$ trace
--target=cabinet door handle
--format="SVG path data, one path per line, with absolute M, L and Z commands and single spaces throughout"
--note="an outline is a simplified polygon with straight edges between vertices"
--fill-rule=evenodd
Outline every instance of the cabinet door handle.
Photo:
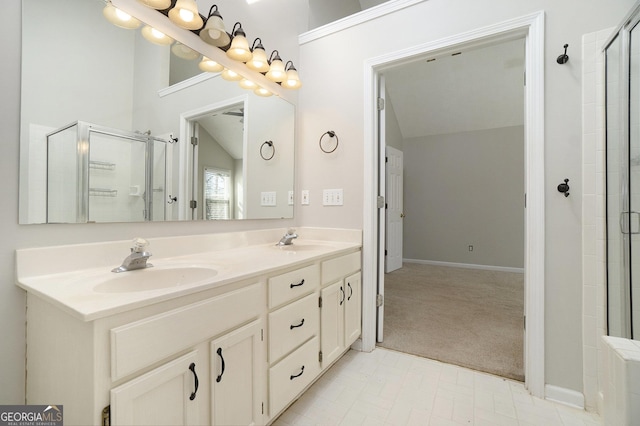
M 292 329 L 300 327 L 304 325 L 304 320 L 305 322 L 304 318 L 303 318 L 300 323 L 301 324 L 295 325 L 290 325 L 290 330 L 292 330 Z
M 221 360 L 221 373 L 217 376 L 216 381 L 217 382 L 219 383 L 222 379 L 225 369 L 225 363 L 224 358 L 222 354 L 222 348 L 218 348 L 217 351 L 217 353 Z
M 342 297 L 339 303 L 340 305 L 340 306 L 344 303 L 345 299 L 345 292 L 343 286 L 340 286 L 340 291 L 342 295 Z
M 350 292 L 348 297 L 347 300 L 350 300 L 353 294 L 353 290 L 349 282 L 347 284 L 349 288 Z
M 199 382 L 198 377 L 195 370 L 195 363 L 191 363 L 189 367 L 189 370 L 191 370 L 194 376 L 195 388 L 194 392 L 192 392 L 189 399 L 194 400 L 196 396 L 197 390 L 198 392 Z
M 304 372 L 304 367 L 305 369 L 304 364 L 301 368 L 301 372 L 300 373 L 296 375 L 292 375 L 290 376 L 290 380 L 292 380 L 296 378 L 301 376 Z
M 296 284 L 291 283 L 290 286 L 290 288 L 299 287 L 297 286 L 302 286 L 304 284 L 305 280 L 303 279 L 302 278 L 301 282 L 300 282 Z

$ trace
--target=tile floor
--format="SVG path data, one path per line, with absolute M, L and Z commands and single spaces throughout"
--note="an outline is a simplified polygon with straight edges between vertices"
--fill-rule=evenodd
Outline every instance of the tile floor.
M 273 423 L 278 426 L 337 425 L 363 425 L 367 426 L 384 425 L 453 425 L 586 426 L 602 425 L 600 417 L 595 414 L 530 396 L 522 383 L 427 359 L 382 348 L 378 348 L 370 353 L 350 351 L 328 371 L 298 400 Z

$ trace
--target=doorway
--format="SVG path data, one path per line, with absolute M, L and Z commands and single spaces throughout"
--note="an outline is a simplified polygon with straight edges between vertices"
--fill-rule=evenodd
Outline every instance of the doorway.
M 384 333 L 378 332 L 378 345 L 518 380 L 523 381 L 524 253 L 524 37 L 428 57 L 384 71 L 380 92 L 385 94 L 385 104 L 380 119 L 385 129 L 385 294 Z
M 385 70 L 398 65 L 441 53 L 452 53 L 461 48 L 517 39 L 524 37 L 526 57 L 525 64 L 526 75 L 525 98 L 525 189 L 526 199 L 525 222 L 525 321 L 526 330 L 524 354 L 526 386 L 534 396 L 544 397 L 544 179 L 544 59 L 543 55 L 544 37 L 544 12 L 538 12 L 483 28 L 449 37 L 365 61 L 365 104 L 369 105 L 365 118 L 365 140 L 377 141 L 379 123 L 377 118 L 378 90 L 378 78 Z M 365 182 L 363 252 L 363 321 L 362 350 L 371 351 L 375 347 L 378 303 L 382 299 L 384 288 L 384 248 L 378 235 L 384 235 L 384 179 L 380 180 L 380 170 L 384 170 L 384 156 L 378 155 L 384 146 L 376 142 L 365 145 Z

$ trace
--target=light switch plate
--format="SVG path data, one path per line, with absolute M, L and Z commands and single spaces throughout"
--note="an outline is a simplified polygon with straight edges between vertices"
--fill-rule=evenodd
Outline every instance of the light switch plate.
M 261 206 L 276 206 L 276 192 L 270 191 L 266 192 L 261 192 Z
M 302 190 L 301 195 L 301 204 L 304 205 L 309 205 L 310 203 L 310 195 L 309 190 Z
M 294 205 L 294 191 L 288 191 L 288 205 L 290 206 Z
M 343 206 L 343 189 L 324 189 L 323 192 L 323 206 Z

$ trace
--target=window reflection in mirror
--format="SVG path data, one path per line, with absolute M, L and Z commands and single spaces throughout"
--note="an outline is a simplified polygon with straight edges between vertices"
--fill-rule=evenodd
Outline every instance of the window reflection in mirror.
M 265 181 L 263 174 L 271 171 L 254 167 L 254 173 L 246 171 L 253 158 L 244 158 L 243 172 L 248 178 L 235 180 L 234 185 L 243 184 L 235 192 L 244 194 L 245 210 L 235 209 L 230 218 L 289 218 L 293 216 L 293 206 L 288 206 L 286 193 L 280 194 L 277 208 L 248 210 L 248 206 L 260 203 L 260 193 L 277 186 L 281 192 L 293 188 L 294 106 L 277 97 L 262 99 L 214 75 L 195 84 L 171 91 L 165 90 L 171 83 L 198 73 L 198 59 L 190 61 L 173 57 L 169 47 L 151 44 L 142 37 L 139 30 L 128 30 L 112 26 L 102 15 L 103 2 L 99 0 L 65 0 L 65 14 L 59 11 L 60 3 L 47 0 L 23 0 L 20 198 L 20 224 L 47 222 L 47 158 L 46 135 L 71 123 L 84 122 L 128 133 L 147 134 L 164 140 L 181 136 L 181 113 L 244 95 L 265 116 L 254 119 L 255 126 L 248 130 L 240 149 L 249 150 L 243 143 L 257 143 L 270 136 L 260 133 L 274 123 L 280 127 L 279 152 L 288 154 L 281 157 L 276 176 L 281 180 L 261 189 L 258 184 Z M 190 201 L 202 198 L 202 192 L 187 192 L 188 185 L 180 185 L 180 171 L 190 169 L 184 164 L 192 160 L 181 147 L 188 139 L 173 144 L 158 143 L 155 152 L 153 183 L 132 182 L 133 169 L 116 164 L 113 172 L 99 171 L 101 181 L 99 189 L 110 189 L 116 182 L 107 182 L 109 174 L 132 181 L 122 183 L 120 191 L 108 193 L 109 197 L 88 197 L 89 184 L 79 170 L 75 176 L 74 190 L 80 184 L 87 190 L 73 202 L 85 198 L 93 201 L 88 216 L 78 215 L 78 204 L 58 203 L 56 217 L 63 222 L 175 220 L 192 218 L 186 208 Z M 153 189 L 153 203 L 139 209 L 138 202 L 147 198 L 144 190 L 134 191 L 137 187 Z M 105 143 L 100 149 L 104 152 L 117 152 L 116 145 Z M 136 206 L 127 214 L 115 205 L 120 206 Z M 261 110 L 257 107 L 265 103 L 271 105 Z M 67 158 L 68 163 L 77 162 L 77 158 Z M 271 115 L 270 111 L 278 111 L 279 116 Z M 202 183 L 197 182 L 193 185 L 202 188 Z M 247 124 L 252 118 L 245 116 Z M 192 174 L 184 179 L 194 179 Z M 196 218 L 204 218 L 201 212 Z

